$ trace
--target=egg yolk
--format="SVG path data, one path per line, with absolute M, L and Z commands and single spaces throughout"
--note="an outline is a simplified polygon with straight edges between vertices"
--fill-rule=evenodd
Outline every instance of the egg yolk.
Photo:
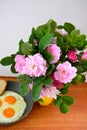
M 2 105 L 2 101 L 0 99 L 0 108 Z
M 16 102 L 16 98 L 12 96 L 8 96 L 5 98 L 5 102 L 6 102 L 12 105 L 13 104 Z
M 14 116 L 15 112 L 13 108 L 6 108 L 5 110 L 4 108 L 3 114 L 6 118 L 10 118 Z

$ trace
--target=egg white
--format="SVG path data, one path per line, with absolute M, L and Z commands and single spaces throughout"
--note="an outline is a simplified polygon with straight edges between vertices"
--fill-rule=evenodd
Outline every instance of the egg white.
M 27 106 L 25 100 L 24 102 L 24 98 L 17 93 L 12 91 L 5 91 L 3 95 L 0 96 L 0 100 L 2 101 L 2 105 L 0 107 L 0 123 L 8 123 L 16 121 L 22 116 Z M 7 108 L 13 108 L 15 112 L 15 115 L 14 116 L 10 118 L 6 118 L 3 114 L 3 110 Z M 16 102 L 15 103 L 11 105 L 4 101 L 4 99 L 8 96 L 14 96 L 16 98 Z

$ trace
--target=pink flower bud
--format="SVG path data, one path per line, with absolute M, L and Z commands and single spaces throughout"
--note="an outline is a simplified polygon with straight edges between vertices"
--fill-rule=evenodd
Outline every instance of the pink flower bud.
M 76 62 L 77 58 L 77 56 L 75 52 L 71 50 L 69 50 L 68 53 L 68 59 L 72 62 Z
M 82 59 L 86 59 L 87 61 L 87 51 L 85 52 L 83 52 L 82 57 Z
M 54 64 L 55 63 L 59 60 L 60 56 L 60 51 L 61 53 L 60 46 L 59 48 L 56 44 L 52 44 L 47 47 L 47 51 L 51 53 L 53 55 L 54 59 L 54 60 L 51 61 L 50 64 Z

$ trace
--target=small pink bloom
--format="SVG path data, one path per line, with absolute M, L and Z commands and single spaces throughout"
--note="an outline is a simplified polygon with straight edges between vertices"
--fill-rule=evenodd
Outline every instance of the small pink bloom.
M 77 58 L 77 56 L 75 52 L 71 50 L 69 50 L 68 55 L 68 59 L 72 62 L 76 62 Z
M 15 60 L 15 70 L 20 73 L 23 74 L 23 68 L 25 64 L 25 57 L 22 55 L 16 55 Z
M 87 51 L 85 52 L 83 52 L 82 57 L 80 58 L 85 59 L 87 60 Z
M 54 78 L 62 83 L 68 83 L 72 81 L 72 79 L 76 77 L 77 68 L 71 66 L 71 64 L 67 61 L 62 64 L 59 64 L 56 69 L 58 70 L 55 72 L 54 73 Z
M 35 76 L 36 77 L 42 76 L 43 74 L 43 77 L 46 73 L 47 68 L 46 63 L 46 62 L 40 53 L 38 53 L 32 56 L 27 57 L 25 60 L 25 66 L 23 68 L 23 72 L 31 77 Z
M 39 99 L 44 98 L 42 97 L 46 96 L 46 89 L 43 87 L 41 91 L 41 93 Z
M 60 56 L 60 53 L 61 51 L 59 47 L 55 44 L 52 44 L 48 46 L 46 50 L 52 54 L 54 58 L 54 60 L 49 63 L 51 64 L 55 63 L 59 60 Z
M 56 29 L 56 30 L 59 34 L 63 36 L 68 34 L 67 33 L 64 29 Z
M 51 97 L 55 99 L 56 99 L 58 94 L 60 94 L 60 92 L 57 88 L 52 85 L 48 87 L 43 87 L 41 93 L 40 97 L 38 98 L 43 98 L 45 96 L 49 98 Z

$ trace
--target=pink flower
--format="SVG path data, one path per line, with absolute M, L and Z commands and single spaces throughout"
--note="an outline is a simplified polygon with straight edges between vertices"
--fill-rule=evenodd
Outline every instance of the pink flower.
M 38 98 L 43 98 L 45 96 L 49 98 L 51 97 L 55 99 L 57 98 L 57 96 L 60 92 L 57 88 L 52 85 L 48 87 L 43 87 L 41 93 L 40 97 Z
M 59 34 L 63 36 L 68 34 L 67 33 L 64 29 L 56 29 L 56 30 Z
M 67 61 L 62 64 L 59 64 L 56 69 L 58 70 L 55 72 L 54 73 L 54 77 L 55 79 L 60 81 L 62 83 L 68 83 L 72 81 L 72 79 L 76 77 L 77 68 L 71 66 L 71 64 Z
M 52 44 L 47 47 L 47 51 L 51 53 L 53 55 L 54 59 L 54 60 L 51 61 L 50 64 L 56 63 L 59 59 L 60 58 L 60 54 L 61 50 L 60 49 L 56 44 Z
M 87 61 L 87 51 L 83 53 L 81 58 L 84 59 L 86 59 Z
M 25 57 L 22 55 L 16 55 L 15 60 L 15 70 L 20 73 L 23 74 L 23 68 L 25 64 Z
M 75 52 L 71 50 L 69 50 L 68 53 L 68 59 L 72 62 L 76 62 L 77 58 L 77 56 Z
M 46 96 L 46 90 L 44 86 L 41 91 L 39 99 L 44 98 L 42 97 Z
M 40 53 L 38 53 L 32 56 L 27 57 L 25 60 L 25 66 L 23 68 L 23 72 L 31 77 L 36 76 L 34 77 L 38 77 L 46 74 L 47 66 L 46 65 L 46 61 L 45 61 Z

